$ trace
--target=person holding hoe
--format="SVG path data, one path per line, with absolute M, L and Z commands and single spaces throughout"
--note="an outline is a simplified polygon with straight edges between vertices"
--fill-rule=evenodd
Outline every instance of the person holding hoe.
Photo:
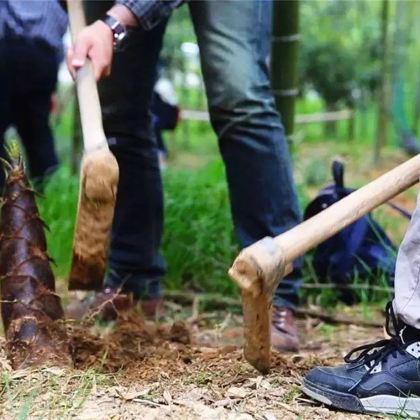
M 109 9 L 109 2 L 86 2 L 86 10 L 100 4 L 104 10 L 102 18 L 96 20 L 79 34 L 68 54 L 69 69 L 73 73 L 85 63 L 86 57 L 92 60 L 96 78 L 111 77 L 99 83 L 105 131 L 120 167 L 120 178 L 109 261 L 110 270 L 105 280 L 105 290 L 97 296 L 102 302 L 121 292 L 134 294 L 134 298 L 156 305 L 160 298 L 160 282 L 165 273 L 163 260 L 159 252 L 163 221 L 162 189 L 156 143 L 153 138 L 150 121 L 150 103 L 166 21 L 173 9 L 182 4 L 180 0 L 119 0 Z M 241 246 L 245 247 L 266 236 L 275 236 L 299 223 L 301 218 L 292 175 L 291 162 L 283 129 L 269 84 L 267 58 L 269 54 L 271 19 L 271 2 L 262 0 L 240 1 L 197 1 L 187 2 L 198 41 L 212 126 L 218 137 L 220 149 L 226 168 L 234 226 Z M 298 263 L 295 272 L 283 280 L 274 298 L 272 333 L 274 349 L 294 351 L 298 349 L 298 339 L 293 310 L 298 303 L 298 290 L 302 275 Z

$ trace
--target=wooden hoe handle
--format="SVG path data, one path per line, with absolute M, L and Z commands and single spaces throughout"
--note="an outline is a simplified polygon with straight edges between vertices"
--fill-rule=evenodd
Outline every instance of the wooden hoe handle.
M 77 71 L 76 82 L 84 145 L 84 152 L 81 164 L 79 202 L 75 230 L 72 261 L 69 278 L 69 290 L 100 290 L 103 285 L 103 278 L 106 270 L 110 237 L 114 213 L 119 176 L 119 170 L 117 160 L 109 149 L 103 128 L 99 97 L 91 61 L 86 59 L 86 64 Z M 73 39 L 85 26 L 85 19 L 81 0 L 68 0 L 68 9 Z
M 86 60 L 86 64 L 82 68 L 77 71 L 76 81 L 78 101 L 80 110 L 81 124 L 83 133 L 84 149 L 87 152 L 100 148 L 108 148 L 108 146 L 103 128 L 101 111 L 99 97 L 96 83 L 93 71 L 91 60 Z M 73 41 L 77 35 L 86 25 L 83 7 L 82 0 L 67 0 L 69 19 Z
M 243 303 L 245 338 L 245 356 L 250 363 L 262 372 L 268 372 L 270 363 L 270 314 L 272 294 L 294 260 L 388 200 L 415 184 L 418 180 L 420 173 L 420 154 L 414 157 L 349 195 L 325 210 L 281 235 L 274 238 L 267 237 L 244 249 L 235 260 L 229 272 L 230 277 L 238 284 L 242 291 Z

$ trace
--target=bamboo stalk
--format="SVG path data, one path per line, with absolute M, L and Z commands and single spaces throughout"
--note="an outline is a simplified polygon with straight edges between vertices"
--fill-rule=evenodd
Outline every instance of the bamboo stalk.
M 271 63 L 271 75 L 272 87 L 276 102 L 277 108 L 281 116 L 285 130 L 286 136 L 290 139 L 294 132 L 295 100 L 298 93 L 297 82 L 297 61 L 299 34 L 298 32 L 299 12 L 299 0 L 283 0 L 273 2 L 273 29 Z
M 390 67 L 389 58 L 389 0 L 382 0 L 381 19 L 381 45 L 382 49 L 381 54 L 382 67 L 381 72 L 381 83 L 378 102 L 379 106 L 377 129 L 377 133 L 374 146 L 374 164 L 378 164 L 380 160 L 382 148 L 387 143 L 387 133 L 389 110 L 390 85 L 389 80 Z
M 71 360 L 66 331 L 63 321 L 64 315 L 59 298 L 55 292 L 55 282 L 47 251 L 44 225 L 39 215 L 35 200 L 35 193 L 30 187 L 25 175 L 21 157 L 15 156 L 12 160 L 9 168 L 4 195 L 4 203 L 1 211 L 0 232 L 1 313 L 7 342 L 6 352 L 14 369 L 31 366 L 54 365 L 71 365 Z

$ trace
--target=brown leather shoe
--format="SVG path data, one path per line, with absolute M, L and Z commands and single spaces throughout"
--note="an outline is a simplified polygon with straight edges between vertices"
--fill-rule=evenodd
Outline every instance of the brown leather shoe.
M 162 298 L 154 298 L 152 299 L 146 299 L 141 301 L 140 304 L 143 313 L 146 318 L 152 320 L 161 319 L 165 314 L 164 302 Z
M 272 313 L 272 318 L 271 337 L 273 349 L 280 352 L 297 352 L 299 349 L 299 339 L 293 311 L 290 308 L 278 307 L 273 306 Z
M 106 288 L 104 290 L 96 294 L 95 298 L 90 307 L 89 313 L 105 321 L 109 321 L 116 320 L 121 313 L 126 312 L 134 308 L 135 304 L 132 294 L 127 294 L 119 293 L 118 289 Z

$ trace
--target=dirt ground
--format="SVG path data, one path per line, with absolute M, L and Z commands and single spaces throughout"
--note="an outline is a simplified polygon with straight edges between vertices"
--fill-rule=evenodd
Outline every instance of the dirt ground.
M 353 347 L 383 336 L 381 328 L 358 326 L 361 310 L 355 308 L 354 325 L 330 325 L 313 318 L 299 319 L 302 347 L 298 354 L 290 355 L 273 354 L 271 374 L 260 376 L 243 358 L 241 349 L 242 341 L 241 317 L 227 312 L 205 313 L 185 320 L 159 324 L 143 320 L 136 314 L 128 315 L 113 325 L 104 326 L 69 323 L 75 369 L 44 368 L 40 370 L 12 371 L 2 351 L 4 341 L 0 341 L 0 366 L 2 377 L 0 384 L 0 415 L 2 419 L 46 418 L 111 419 L 244 419 L 346 419 L 369 418 L 331 410 L 311 401 L 300 392 L 301 376 L 312 367 L 321 364 L 333 364 L 341 360 L 343 355 Z M 380 320 L 381 314 L 370 314 L 368 316 Z M 181 317 L 171 313 L 171 319 Z

